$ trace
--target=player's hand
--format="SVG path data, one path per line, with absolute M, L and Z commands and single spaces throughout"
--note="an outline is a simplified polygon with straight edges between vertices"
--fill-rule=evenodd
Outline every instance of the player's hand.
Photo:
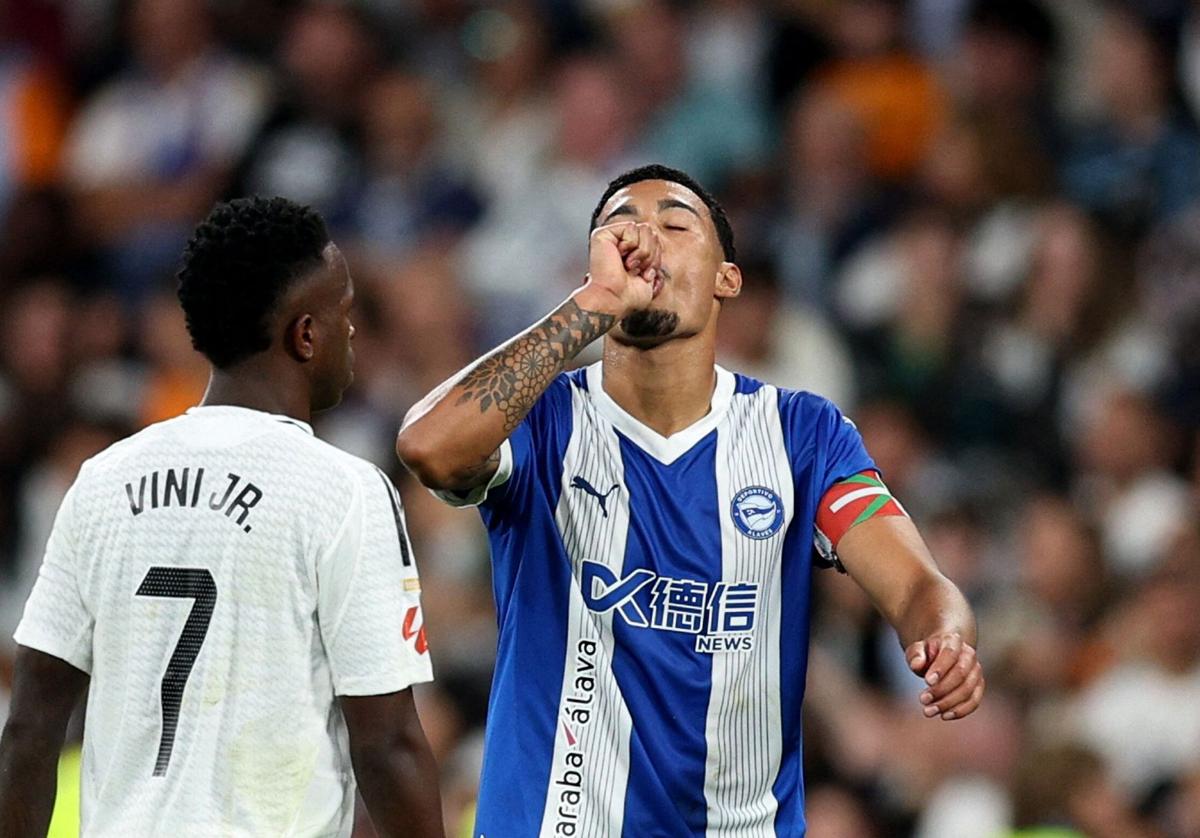
M 944 720 L 953 720 L 970 714 L 980 705 L 985 689 L 985 682 L 975 648 L 964 640 L 958 632 L 947 632 L 932 635 L 909 646 L 905 652 L 908 663 L 913 672 L 925 679 L 926 687 L 919 696 L 926 718 L 940 717 Z
M 661 242 L 657 233 L 649 223 L 622 222 L 597 228 L 591 234 L 589 248 L 589 273 L 585 284 L 576 294 L 576 301 L 583 309 L 614 315 L 619 319 L 631 312 L 648 306 L 661 279 L 658 274 L 661 264 Z

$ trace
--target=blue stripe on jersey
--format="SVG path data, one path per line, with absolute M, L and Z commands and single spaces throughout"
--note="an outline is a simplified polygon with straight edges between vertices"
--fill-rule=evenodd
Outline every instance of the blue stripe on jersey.
M 489 534 L 500 641 L 489 704 L 475 835 L 521 838 L 538 834 L 549 779 L 558 718 L 557 706 L 566 658 L 566 642 L 571 580 L 570 566 L 554 518 L 562 483 L 563 456 L 572 431 L 570 383 L 564 376 L 556 380 L 510 439 L 524 468 L 479 508 Z
M 780 770 L 772 789 L 778 804 L 774 830 L 778 836 L 803 836 L 805 828 L 801 741 L 801 713 L 809 644 L 813 525 L 819 500 L 834 482 L 858 471 L 875 468 L 854 426 L 828 401 L 812 394 L 780 389 L 779 408 L 786 449 L 795 480 L 797 509 L 785 541 L 781 584 L 780 667 L 781 711 L 783 754 Z
M 759 380 L 740 374 L 735 374 L 735 393 L 739 395 L 749 395 L 755 393 L 764 386 L 763 382 Z
M 705 730 L 712 671 L 711 656 L 695 652 L 695 634 L 634 626 L 614 620 L 614 672 L 633 722 L 623 835 L 638 838 L 674 838 L 678 836 L 703 836 L 707 822 L 704 780 L 707 749 Z M 623 571 L 627 575 L 644 567 L 665 578 L 701 581 L 710 586 L 721 579 L 719 511 L 714 506 L 717 493 L 715 470 L 716 431 L 670 465 L 663 464 L 621 435 L 620 443 L 632 514 Z M 645 614 L 653 614 L 652 594 L 647 590 Z

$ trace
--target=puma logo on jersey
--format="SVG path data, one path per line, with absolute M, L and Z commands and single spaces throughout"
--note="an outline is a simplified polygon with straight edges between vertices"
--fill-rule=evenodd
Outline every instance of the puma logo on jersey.
M 606 505 L 608 496 L 619 489 L 619 484 L 615 484 L 606 492 L 602 494 L 595 489 L 588 481 L 579 476 L 574 476 L 570 484 L 571 488 L 578 489 L 595 498 L 599 504 L 604 518 L 608 517 Z

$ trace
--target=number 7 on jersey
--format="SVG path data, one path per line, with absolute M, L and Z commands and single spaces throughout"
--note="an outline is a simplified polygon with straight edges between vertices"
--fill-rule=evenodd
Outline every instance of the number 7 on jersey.
M 153 597 L 189 598 L 194 600 L 193 604 L 165 671 L 161 684 L 162 730 L 153 776 L 165 776 L 174 743 L 183 693 L 191 671 L 205 639 L 217 598 L 217 589 L 211 573 L 207 569 L 153 566 L 148 570 L 135 595 Z

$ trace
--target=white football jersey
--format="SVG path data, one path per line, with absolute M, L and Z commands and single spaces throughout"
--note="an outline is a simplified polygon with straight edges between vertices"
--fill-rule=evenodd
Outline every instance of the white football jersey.
M 389 479 L 374 466 L 316 439 L 302 421 L 238 407 L 212 406 L 149 427 L 86 462 L 58 512 L 39 577 L 15 636 L 18 643 L 63 659 L 91 676 L 87 709 L 82 788 L 82 834 L 89 836 L 349 836 L 353 824 L 354 785 L 346 727 L 334 697 L 391 693 L 432 678 L 419 599 L 419 584 L 398 494 Z

